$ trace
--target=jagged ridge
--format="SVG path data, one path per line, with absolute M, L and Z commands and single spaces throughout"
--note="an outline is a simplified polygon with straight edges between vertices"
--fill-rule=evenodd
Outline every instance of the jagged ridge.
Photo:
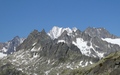
M 25 40 L 22 44 L 17 47 L 17 52 L 1 60 L 1 62 L 5 62 L 4 64 L 8 64 L 6 62 L 9 62 L 15 66 L 15 68 L 16 68 L 29 75 L 31 74 L 34 75 L 44 75 L 62 74 L 63 71 L 67 69 L 73 69 L 80 68 L 93 64 L 97 62 L 102 58 L 113 52 L 118 51 L 120 50 L 120 49 L 119 45 L 111 44 L 107 42 L 102 40 L 100 37 L 94 36 L 94 37 L 84 31 L 83 32 L 78 29 L 74 28 L 75 29 L 64 28 L 54 27 L 53 30 L 50 31 L 50 33 L 46 33 L 44 29 L 40 32 L 37 30 L 35 30 L 32 32 L 30 34 Z M 59 32 L 59 35 L 55 35 L 58 34 Z

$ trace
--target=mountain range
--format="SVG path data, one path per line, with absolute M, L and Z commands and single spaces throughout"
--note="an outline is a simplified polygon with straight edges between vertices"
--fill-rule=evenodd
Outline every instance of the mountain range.
M 4 75 L 8 75 L 10 70 L 11 75 L 104 75 L 110 75 L 115 75 L 114 73 L 118 74 L 118 73 L 120 64 L 119 63 L 119 57 L 120 55 L 118 55 L 120 50 L 120 38 L 114 35 L 109 33 L 105 28 L 98 28 L 88 27 L 86 30 L 82 31 L 76 28 L 65 28 L 54 26 L 47 34 L 44 29 L 40 32 L 38 30 L 34 30 L 29 34 L 27 38 L 22 38 L 16 37 L 12 40 L 5 43 L 0 43 L 1 58 L 0 65 L 0 74 Z M 102 65 L 102 69 L 106 69 L 106 74 L 102 71 L 98 71 L 95 73 L 96 68 L 101 68 Z M 107 65 L 103 65 L 107 63 L 108 61 L 110 65 L 106 68 Z M 109 55 L 114 52 L 114 55 Z M 111 65 L 112 61 L 113 62 L 115 63 Z M 118 64 L 117 68 L 115 66 L 117 65 L 114 65 Z M 118 70 L 118 71 L 114 71 L 116 69 Z M 109 66 L 113 65 L 114 67 Z M 113 57 L 115 61 L 113 61 Z M 113 68 L 109 70 L 109 68 Z

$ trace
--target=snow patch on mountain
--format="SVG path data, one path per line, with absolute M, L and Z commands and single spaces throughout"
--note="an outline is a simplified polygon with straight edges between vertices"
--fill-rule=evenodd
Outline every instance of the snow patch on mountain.
M 8 55 L 6 54 L 0 53 L 0 58 L 2 58 Z
M 80 61 L 79 66 L 83 67 L 88 66 L 89 63 L 88 61 L 84 63 L 84 61 Z M 83 63 L 84 63 L 84 64 Z
M 32 47 L 33 46 L 38 43 L 37 42 L 33 43 Z
M 4 46 L 2 50 L 3 52 L 7 52 L 7 50 Z
M 42 48 L 41 47 L 37 48 L 35 48 L 35 45 L 31 50 L 32 51 L 38 51 Z
M 104 53 L 99 52 L 94 49 L 93 48 L 94 51 L 100 59 L 104 57 Z M 94 57 L 95 57 L 95 56 L 94 55 Z
M 88 42 L 83 40 L 82 38 L 76 38 L 76 42 L 73 41 L 72 44 L 76 45 L 80 50 L 83 55 L 88 56 L 92 56 L 96 58 L 97 57 L 99 57 L 100 59 L 104 57 L 104 53 L 103 53 L 96 51 L 92 45 L 92 42 L 90 46 L 87 45 Z M 92 54 L 92 49 L 95 53 L 96 54 Z M 96 55 L 97 53 L 97 56 Z
M 25 39 L 26 38 L 20 38 L 19 40 L 21 45 L 21 42 L 22 44 Z
M 65 43 L 65 40 L 58 40 L 58 43 L 63 42 Z
M 81 38 L 76 38 L 76 42 L 73 41 L 72 43 L 78 47 L 82 53 L 83 55 L 90 56 L 91 52 L 90 50 L 92 50 L 90 49 L 94 47 L 90 46 L 87 46 L 87 42 L 85 41 Z
M 116 44 L 120 46 L 120 38 L 113 39 L 109 38 L 106 38 L 101 40 L 106 41 L 109 43 Z

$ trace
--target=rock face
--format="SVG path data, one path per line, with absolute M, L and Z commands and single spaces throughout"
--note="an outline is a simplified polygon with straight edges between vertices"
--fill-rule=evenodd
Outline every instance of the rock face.
M 101 39 L 103 34 L 107 37 L 105 38 L 109 38 L 109 37 L 113 38 L 111 34 L 106 30 L 104 29 L 102 33 L 102 31 L 97 34 L 97 28 L 96 31 L 94 28 L 93 31 L 94 34 L 89 35 L 91 34 L 88 34 L 92 32 L 88 32 L 87 34 L 87 31 L 85 31 L 83 32 L 78 29 L 74 30 L 70 30 L 69 28 L 69 31 L 72 31 L 70 33 L 67 31 L 65 29 L 67 28 L 63 29 L 64 30 L 65 30 L 65 31 L 61 33 L 61 34 L 57 39 L 58 44 L 59 42 L 63 42 L 65 43 L 69 46 L 71 46 L 73 44 L 79 48 L 82 54 L 90 57 L 101 58 L 107 55 L 112 52 L 118 51 L 119 50 L 119 46 L 118 45 L 114 45 L 104 41 Z M 90 28 L 86 29 L 89 30 L 90 30 Z M 103 33 L 106 32 L 105 34 Z M 101 36 L 96 36 L 99 35 Z M 103 29 L 102 27 L 101 29 Z M 106 35 L 107 34 L 109 35 Z M 93 36 L 94 35 L 94 38 Z
M 73 73 L 69 72 L 68 74 L 65 73 L 65 72 L 82 68 L 86 67 L 98 62 L 100 60 L 109 54 L 120 50 L 120 46 L 118 45 L 109 43 L 101 39 L 101 37 L 94 36 L 94 37 L 89 34 L 90 33 L 83 32 L 76 28 L 71 29 L 69 28 L 65 28 L 53 27 L 53 29 L 48 33 L 46 33 L 44 29 L 40 32 L 37 30 L 35 30 L 29 34 L 27 38 L 16 48 L 16 52 L 2 59 L 1 60 L 2 65 L 8 64 L 7 63 L 7 62 L 11 63 L 15 68 L 15 69 L 19 70 L 28 75 L 64 75 L 62 74 L 68 75 L 70 74 L 69 73 L 73 74 Z M 100 32 L 101 35 L 104 32 Z M 16 46 L 15 42 L 14 45 Z M 108 38 L 107 35 L 106 38 Z M 110 33 L 105 33 L 108 34 Z M 92 72 L 91 75 L 93 74 Z
M 38 30 L 33 30 L 35 31 L 31 32 L 27 39 L 25 39 L 25 40 L 17 49 L 17 50 L 24 49 L 26 50 L 32 48 L 34 46 L 39 47 L 40 46 L 44 46 L 46 43 L 51 42 L 51 38 L 47 35 L 45 31 L 43 30 L 40 32 L 36 31 Z
M 100 38 L 113 38 L 113 39 L 118 37 L 114 35 L 109 33 L 105 28 L 98 28 L 88 27 L 84 32 L 88 34 L 93 37 L 97 37 L 96 36 Z
M 0 43 L 0 53 L 1 53 L 0 57 L 2 57 L 13 53 L 16 52 L 16 47 L 20 45 L 24 40 L 24 38 L 19 38 L 21 37 L 17 36 L 15 37 L 11 40 L 9 41 L 4 43 Z

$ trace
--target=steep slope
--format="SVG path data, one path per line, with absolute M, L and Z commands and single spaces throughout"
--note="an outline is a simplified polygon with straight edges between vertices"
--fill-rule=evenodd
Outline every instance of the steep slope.
M 33 30 L 35 31 L 31 32 L 27 39 L 25 39 L 23 43 L 19 46 L 18 46 L 16 50 L 26 49 L 24 50 L 30 49 L 35 46 L 36 47 L 44 46 L 46 44 L 52 41 L 50 37 L 46 34 L 45 30 L 43 30 L 40 32 L 37 31 L 39 30 Z
M 59 42 L 63 42 L 65 43 L 69 46 L 71 46 L 73 44 L 79 48 L 82 54 L 90 57 L 100 58 L 100 59 L 112 52 L 117 51 L 118 51 L 120 47 L 117 45 L 110 44 L 110 43 L 104 40 L 99 37 L 97 35 L 99 35 L 102 37 L 103 33 L 105 36 L 107 33 L 108 35 L 106 37 L 112 36 L 108 31 L 104 29 L 102 33 L 102 31 L 100 31 L 99 34 L 97 34 L 98 32 L 96 32 L 101 29 L 100 28 L 97 28 L 99 29 L 95 28 L 95 29 L 93 28 L 88 28 L 87 30 L 93 29 L 93 32 L 93 33 L 95 33 L 95 34 L 92 34 L 97 36 L 94 36 L 94 38 L 91 34 L 91 37 L 89 33 L 90 32 L 83 31 L 85 32 L 83 32 L 78 29 L 77 28 L 72 30 L 73 29 L 68 29 L 72 31 L 69 33 L 68 31 L 61 28 L 57 27 L 58 31 L 59 29 L 64 30 L 56 40 L 59 44 Z M 57 33 L 57 29 L 56 31 L 53 32 L 56 33 Z M 104 33 L 104 32 L 106 32 L 105 34 Z M 102 29 L 103 29 L 102 27 L 101 30 Z M 52 29 L 51 31 L 53 31 Z M 54 27 L 53 28 L 54 30 Z
M 103 59 L 99 61 L 99 62 L 88 67 L 86 67 L 82 69 L 81 68 L 73 70 L 69 71 L 71 70 L 67 70 L 66 74 L 65 72 L 61 72 L 63 73 L 60 75 L 120 75 L 120 51 L 117 52 L 113 53 L 112 53 Z
M 89 71 L 89 75 L 94 75 L 92 74 L 97 75 L 101 75 L 102 74 L 107 75 L 105 74 L 114 75 L 119 75 L 120 73 L 120 52 L 117 52 L 113 53 L 106 57 L 100 61 L 98 62 L 96 66 L 91 68 Z
M 27 74 L 23 73 L 20 71 L 16 69 L 15 69 L 13 65 L 9 63 L 7 63 L 3 65 L 0 65 L 0 75 L 25 75 Z
M 19 38 L 21 37 L 17 36 L 15 37 L 11 40 L 7 42 L 3 43 L 0 43 L 0 56 L 1 58 L 8 55 L 9 54 L 11 54 L 16 51 L 16 47 L 20 45 L 24 40 L 24 38 Z

